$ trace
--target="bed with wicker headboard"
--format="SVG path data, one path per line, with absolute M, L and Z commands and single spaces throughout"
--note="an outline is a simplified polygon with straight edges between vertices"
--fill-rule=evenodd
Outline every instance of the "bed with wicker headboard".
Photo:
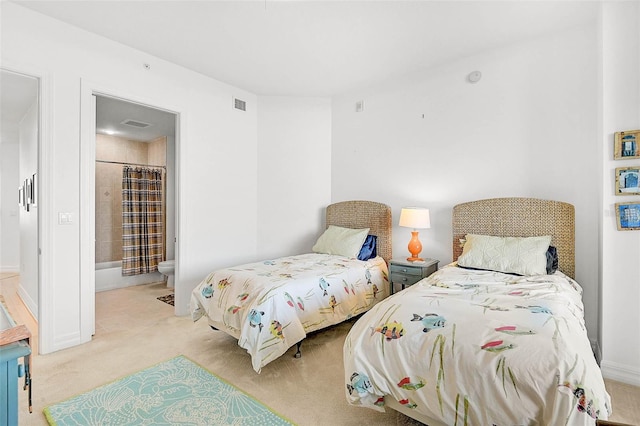
M 300 356 L 300 343 L 306 335 L 360 315 L 388 296 L 390 291 L 388 279 L 387 263 L 391 256 L 391 208 L 383 203 L 357 200 L 334 203 L 326 207 L 324 231 L 309 253 L 273 259 L 212 271 L 192 292 L 191 309 L 194 321 L 206 316 L 211 327 L 225 332 L 238 339 L 238 345 L 246 349 L 251 356 L 253 369 L 259 373 L 262 367 L 282 355 L 292 346 L 298 344 L 296 356 Z
M 389 407 L 430 425 L 473 424 L 561 424 L 594 425 L 596 418 L 607 419 L 611 405 L 600 370 L 592 353 L 584 324 L 580 287 L 571 277 L 575 276 L 574 231 L 574 206 L 563 202 L 524 198 L 496 198 L 465 203 L 453 206 L 452 219 L 453 263 L 378 304 L 358 320 L 347 336 L 344 347 L 345 393 L 348 403 L 380 410 Z M 490 270 L 477 265 L 463 268 L 470 259 L 504 267 L 508 271 Z M 550 269 L 549 247 L 557 247 L 557 270 Z
M 559 269 L 571 278 L 575 277 L 575 215 L 574 206 L 569 203 L 531 198 L 494 198 L 463 203 L 454 206 L 452 218 L 453 238 L 453 261 L 457 260 L 462 253 L 462 246 L 459 240 L 464 240 L 465 234 L 473 234 L 520 237 L 529 237 L 543 235 L 548 235 L 552 236 L 551 245 L 557 247 L 559 264 Z

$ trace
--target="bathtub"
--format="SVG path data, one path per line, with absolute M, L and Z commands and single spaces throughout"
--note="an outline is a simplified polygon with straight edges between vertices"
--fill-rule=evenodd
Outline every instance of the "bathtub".
M 113 261 L 111 262 L 96 263 L 95 268 L 95 291 L 97 292 L 132 286 L 157 282 L 164 282 L 164 277 L 161 273 L 157 272 L 132 276 L 122 276 L 122 261 Z

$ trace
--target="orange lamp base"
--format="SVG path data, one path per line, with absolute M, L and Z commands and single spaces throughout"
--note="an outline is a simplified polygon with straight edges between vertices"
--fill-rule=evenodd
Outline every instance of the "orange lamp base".
M 418 237 L 418 231 L 412 231 L 412 237 L 408 245 L 408 249 L 412 256 L 406 259 L 411 262 L 422 261 L 425 259 L 420 258 L 419 255 L 422 250 L 422 245 Z

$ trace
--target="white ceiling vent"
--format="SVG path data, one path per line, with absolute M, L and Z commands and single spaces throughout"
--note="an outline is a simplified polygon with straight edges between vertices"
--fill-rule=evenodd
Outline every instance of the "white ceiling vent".
M 125 120 L 121 122 L 121 124 L 126 125 L 133 127 L 140 128 L 146 128 L 152 125 L 152 124 L 139 121 L 131 119 L 125 119 Z
M 245 111 L 246 111 L 246 102 L 242 100 L 235 98 L 233 98 L 234 103 L 233 104 L 234 108 L 238 110 Z

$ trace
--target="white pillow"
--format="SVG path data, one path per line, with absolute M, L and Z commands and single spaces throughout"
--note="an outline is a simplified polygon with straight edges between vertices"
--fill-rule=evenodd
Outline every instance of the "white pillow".
M 340 255 L 352 258 L 357 257 L 369 232 L 369 228 L 359 229 L 354 229 L 346 228 L 330 225 L 324 233 L 319 238 L 316 243 L 312 248 L 313 252 Z
M 501 237 L 471 234 L 467 234 L 462 253 L 457 262 L 459 266 L 525 275 L 546 275 L 546 253 L 551 241 L 551 236 L 527 237 Z

